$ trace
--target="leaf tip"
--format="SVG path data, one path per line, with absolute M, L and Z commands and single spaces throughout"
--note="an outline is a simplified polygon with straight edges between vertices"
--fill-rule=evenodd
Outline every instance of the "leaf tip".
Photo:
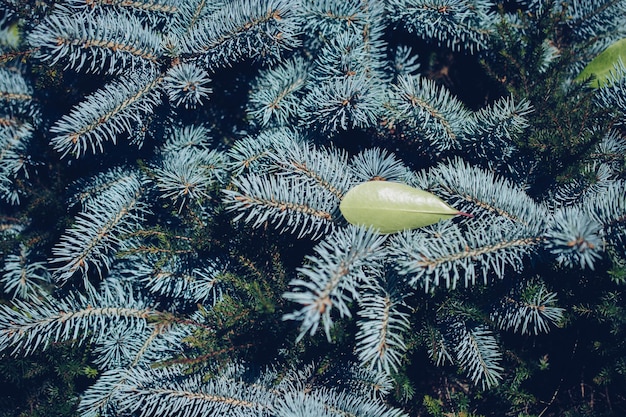
M 459 211 L 456 214 L 456 215 L 470 218 L 474 218 L 474 215 L 470 213 Z

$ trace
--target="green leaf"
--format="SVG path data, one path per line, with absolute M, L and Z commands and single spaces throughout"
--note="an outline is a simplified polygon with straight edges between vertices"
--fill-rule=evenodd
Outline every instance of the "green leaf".
M 404 184 L 384 181 L 370 181 L 357 185 L 346 193 L 340 204 L 340 210 L 342 214 L 349 223 L 378 229 L 379 233 L 393 233 L 407 229 L 412 229 L 426 226 L 459 215 L 472 216 L 453 208 L 431 193 Z
M 597 88 L 603 87 L 610 82 L 611 74 L 615 72 L 616 68 L 620 60 L 624 63 L 626 63 L 626 37 L 614 43 L 592 60 L 583 70 L 576 79 L 576 81 L 582 81 L 592 76 L 595 78 L 590 82 L 590 86 Z

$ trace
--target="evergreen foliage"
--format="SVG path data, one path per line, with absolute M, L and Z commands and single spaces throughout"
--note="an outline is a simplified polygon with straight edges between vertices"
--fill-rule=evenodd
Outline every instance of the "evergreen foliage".
M 15 385 L 0 402 L 0 415 L 161 416 L 434 416 L 605 416 L 626 414 L 625 380 L 626 184 L 626 68 L 618 62 L 606 86 L 595 88 L 577 75 L 605 47 L 624 37 L 624 0 L 550 1 L 424 0 L 136 0 L 0 1 L 0 289 L 0 378 Z M 369 181 L 398 182 L 430 192 L 465 214 L 424 227 L 387 234 L 346 222 L 338 207 L 350 189 Z
M 50 282 L 50 274 L 44 262 L 31 262 L 29 259 L 30 252 L 25 246 L 21 246 L 19 254 L 10 254 L 5 256 L 4 261 L 3 275 L 1 279 L 5 293 L 12 295 L 12 298 L 16 298 L 24 300 L 36 300 L 40 297 L 46 294 L 45 285 Z
M 52 250 L 51 264 L 54 265 L 54 276 L 57 282 L 62 284 L 72 277 L 79 270 L 84 278 L 85 288 L 90 289 L 91 285 L 87 279 L 89 269 L 94 267 L 100 276 L 111 267 L 112 257 L 120 243 L 120 235 L 130 233 L 136 229 L 141 220 L 144 209 L 141 199 L 141 178 L 133 178 L 129 181 L 116 181 L 115 185 L 107 187 L 89 204 L 77 215 L 73 226 L 66 231 Z

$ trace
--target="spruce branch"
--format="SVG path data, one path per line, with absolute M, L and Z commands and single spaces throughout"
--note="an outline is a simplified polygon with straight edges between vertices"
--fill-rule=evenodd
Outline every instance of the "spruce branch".
M 587 268 L 594 269 L 594 264 L 597 259 L 601 258 L 601 253 L 604 249 L 604 245 L 601 237 L 602 225 L 578 207 L 566 207 L 559 210 L 555 213 L 550 229 L 546 233 L 547 242 L 546 246 L 556 257 L 558 262 L 570 267 L 577 264 L 582 268 Z
M 115 324 L 107 327 L 99 337 L 95 340 L 93 352 L 96 356 L 94 361 L 102 369 L 107 369 L 122 368 L 130 365 L 137 357 L 139 352 L 143 349 L 146 342 L 153 336 L 154 328 L 143 322 L 139 322 L 129 327 L 127 323 Z
M 39 108 L 35 104 L 33 88 L 25 77 L 20 66 L 13 66 L 8 68 L 0 67 L 0 198 L 14 206 L 20 204 L 29 184 L 25 181 L 29 176 L 28 168 L 34 164 L 29 152 L 34 130 L 40 122 Z
M 138 201 L 133 199 L 121 205 L 104 205 L 99 208 L 105 212 L 95 211 L 88 211 L 76 217 L 74 225 L 66 231 L 52 252 L 51 264 L 55 265 L 54 274 L 56 281 L 63 284 L 77 272 L 81 272 L 85 285 L 89 288 L 87 272 L 93 267 L 100 276 L 109 268 L 112 261 L 111 257 L 120 241 L 120 235 L 131 233 L 141 219 L 142 206 Z
M 113 196 L 126 194 L 130 190 L 135 190 L 140 188 L 145 185 L 146 180 L 140 173 L 132 168 L 118 166 L 97 174 L 89 178 L 82 178 L 71 184 L 69 188 L 72 192 L 72 194 L 68 201 L 70 207 L 80 203 L 81 210 L 84 211 L 91 207 L 98 207 L 99 204 L 104 203 Z
M 434 286 L 445 284 L 447 288 L 455 288 L 461 279 L 466 286 L 475 284 L 478 278 L 487 283 L 490 276 L 502 279 L 509 268 L 519 272 L 522 268 L 525 257 L 535 252 L 543 241 L 542 230 L 538 230 L 534 224 L 529 226 L 491 219 L 489 222 L 471 221 L 466 229 L 452 222 L 437 224 L 426 228 L 403 232 L 390 238 L 388 250 L 393 258 L 399 273 L 408 276 L 409 282 L 415 288 L 419 287 L 428 291 Z
M 125 368 L 113 368 L 105 371 L 100 375 L 97 381 L 86 390 L 81 396 L 77 411 L 81 417 L 94 417 L 109 416 L 115 413 L 116 405 L 116 399 L 120 386 L 125 380 Z
M 33 165 L 28 150 L 31 143 L 34 127 L 28 123 L 21 123 L 14 126 L 0 126 L 0 195 L 4 200 L 13 205 L 19 205 L 24 191 L 17 187 L 19 181 L 22 181 L 29 176 L 28 168 Z
M 120 407 L 119 396 L 122 389 L 128 381 L 129 376 L 136 369 L 148 369 L 156 361 L 168 359 L 168 354 L 175 349 L 178 356 L 181 351 L 180 347 L 181 341 L 190 336 L 190 332 L 186 326 L 179 326 L 157 321 L 154 325 L 145 326 L 143 322 L 126 321 L 121 323 L 115 323 L 98 338 L 96 347 L 94 351 L 100 354 L 98 360 L 103 362 L 104 371 L 97 381 L 86 390 L 81 396 L 78 411 L 82 417 L 95 417 L 106 416 L 118 413 Z
M 428 344 L 428 354 L 432 361 L 438 366 L 443 366 L 448 363 L 452 364 L 453 362 L 451 348 L 447 347 L 447 342 L 440 330 L 432 326 L 428 326 L 425 331 Z
M 224 190 L 225 196 L 224 202 L 228 205 L 227 210 L 238 212 L 233 221 L 243 220 L 247 223 L 251 223 L 253 227 L 260 227 L 268 222 L 281 231 L 287 231 L 296 234 L 300 237 L 309 235 L 315 239 L 335 227 L 333 220 L 338 205 L 335 197 L 327 193 L 321 192 L 308 182 L 304 182 L 281 176 L 277 177 L 273 176 L 263 177 L 251 174 L 232 181 L 236 190 Z M 296 194 L 291 190 L 300 190 Z
M 309 65 L 301 58 L 296 57 L 260 73 L 253 86 L 248 104 L 247 113 L 263 128 L 274 126 L 285 126 L 296 121 L 299 114 L 303 110 L 301 101 L 304 88 L 309 77 Z
M 36 303 L 29 303 L 18 300 L 14 300 L 14 308 L 8 305 L 0 305 L 0 350 L 11 349 L 11 355 L 27 355 L 48 347 L 53 343 L 71 341 L 80 344 L 99 336 L 113 324 L 125 322 L 128 326 L 135 326 L 159 315 L 159 312 L 144 305 L 129 297 L 124 300 L 100 300 L 75 294 L 59 300 L 48 298 Z
M 118 183 L 122 187 L 110 187 L 91 204 L 87 205 L 83 211 L 77 215 L 73 226 L 67 230 L 53 249 L 50 261 L 55 266 L 54 277 L 58 283 L 63 284 L 77 272 L 81 271 L 86 289 L 92 289 L 88 279 L 88 271 L 94 267 L 101 277 L 103 272 L 109 269 L 112 261 L 112 256 L 118 248 L 124 234 L 130 233 L 136 229 L 148 207 L 140 200 L 142 193 L 142 185 L 137 177 L 133 181 Z
M 33 89 L 20 72 L 0 67 L 0 103 L 2 110 L 2 114 L 6 114 L 12 116 L 24 116 L 33 115 L 35 111 L 33 104 Z
M 385 116 L 389 126 L 395 126 L 399 124 L 406 124 L 410 129 L 416 131 L 412 134 L 414 140 L 424 139 L 433 147 L 436 153 L 460 147 L 460 141 L 465 133 L 467 123 L 471 123 L 470 113 L 461 102 L 453 96 L 447 89 L 438 86 L 432 81 L 419 76 L 400 76 L 393 86 L 386 105 Z
M 498 384 L 498 380 L 502 378 L 502 373 L 504 370 L 501 365 L 502 354 L 499 349 L 496 339 L 491 331 L 484 326 L 479 326 L 472 328 L 467 328 L 465 324 L 459 321 L 455 328 L 459 342 L 456 348 L 456 357 L 460 365 L 466 369 L 468 377 L 477 385 L 480 384 L 483 389 L 489 388 Z
M 179 357 L 187 346 L 186 340 L 192 336 L 193 332 L 197 327 L 189 323 L 169 322 L 167 317 L 163 321 L 159 315 L 156 321 L 145 326 L 143 322 L 139 323 L 134 326 L 129 326 L 125 323 L 112 325 L 103 335 L 94 341 L 94 353 L 98 355 L 96 360 L 102 369 L 110 369 L 120 367 L 151 366 L 156 363 L 165 363 Z
M 278 401 L 277 407 L 277 415 L 281 417 L 287 417 L 306 416 L 313 415 L 323 417 L 328 417 L 340 415 L 344 416 L 367 417 L 379 416 L 380 417 L 405 417 L 408 415 L 401 410 L 389 406 L 380 401 L 370 397 L 352 395 L 349 393 L 341 392 L 331 389 L 317 389 L 308 393 L 298 392 L 290 392 Z
M 514 164 L 512 158 L 518 150 L 514 140 L 529 127 L 530 123 L 528 115 L 533 112 L 533 108 L 529 101 L 524 99 L 515 100 L 513 96 L 506 96 L 472 114 L 473 121 L 467 124 L 467 133 L 463 138 L 462 147 L 467 149 L 472 161 L 485 165 L 486 168 L 503 170 Z
M 314 85 L 306 96 L 304 104 L 306 110 L 305 123 L 316 126 L 324 132 L 329 133 L 356 128 L 367 128 L 375 125 L 382 111 L 381 103 L 383 99 L 377 80 L 370 79 L 360 74 L 347 78 L 333 79 Z
M 333 81 L 347 80 L 356 76 L 361 77 L 373 83 L 377 81 L 385 83 L 390 78 L 386 73 L 387 67 L 385 53 L 387 46 L 386 42 L 383 38 L 384 24 L 386 17 L 382 10 L 382 2 L 375 1 L 366 4 L 355 2 L 357 9 L 354 13 L 362 16 L 363 20 L 356 23 L 349 29 L 338 33 L 324 41 L 314 61 L 314 65 L 312 69 L 312 78 L 319 83 L 327 83 Z M 354 27 L 362 27 L 362 31 L 354 31 Z
M 490 317 L 500 329 L 509 330 L 522 334 L 531 334 L 548 333 L 551 326 L 558 325 L 563 317 L 564 309 L 557 306 L 557 297 L 556 293 L 549 291 L 542 281 L 529 281 L 517 286 L 507 295 L 500 300 L 499 304 L 495 305 Z
M 386 66 L 385 55 L 386 43 L 383 38 L 385 16 L 383 3 L 378 1 L 364 3 L 357 1 L 349 1 L 338 5 L 327 2 L 308 4 L 304 11 L 304 16 L 316 17 L 311 21 L 306 21 L 305 26 L 319 35 L 313 42 L 318 51 L 312 65 L 309 87 L 304 97 L 305 105 L 303 120 L 307 125 L 314 126 L 324 132 L 330 133 L 353 128 L 364 128 L 375 126 L 381 114 L 384 97 L 383 87 L 389 78 L 385 73 Z
M 48 294 L 43 287 L 51 282 L 51 277 L 47 267 L 43 262 L 31 262 L 29 258 L 31 251 L 25 246 L 21 244 L 19 254 L 9 254 L 4 257 L 4 266 L 1 271 L 2 275 L 0 282 L 3 286 L 4 293 L 11 295 L 11 298 L 16 298 L 27 301 L 35 301 Z
M 112 74 L 119 74 L 131 69 L 135 71 L 153 68 L 163 54 L 162 45 L 162 36 L 157 32 L 143 26 L 141 20 L 129 14 L 109 12 L 98 14 L 65 11 L 65 10 L 51 14 L 29 34 L 28 41 L 31 47 L 36 50 L 36 57 L 52 65 L 63 63 L 65 67 L 78 71 Z
M 279 229 L 296 233 L 300 236 L 311 235 L 315 238 L 334 227 L 337 209 L 341 198 L 354 182 L 353 176 L 346 175 L 347 154 L 334 148 L 318 148 L 305 141 L 298 133 L 285 129 L 278 129 L 259 134 L 256 141 L 251 137 L 237 143 L 231 151 L 232 165 L 236 172 L 247 170 L 255 173 L 236 175 L 232 182 L 236 190 L 224 190 L 229 211 L 241 211 L 236 220 L 244 218 L 244 213 L 249 212 L 244 221 L 253 223 L 254 227 L 258 227 L 268 220 L 276 225 Z
M 485 140 L 499 138 L 510 139 L 516 135 L 524 131 L 529 125 L 528 115 L 533 112 L 533 107 L 527 99 L 515 100 L 513 96 L 507 96 L 499 99 L 489 106 L 481 109 L 474 114 L 476 121 L 468 126 L 473 129 L 472 134 L 481 136 Z
M 379 1 L 369 1 L 365 4 L 359 0 L 351 0 L 338 2 L 323 0 L 317 0 L 303 3 L 303 12 L 304 32 L 318 34 L 320 39 L 329 40 L 346 33 L 350 36 L 356 35 L 362 39 L 364 43 L 368 43 L 370 35 L 376 39 L 377 30 L 372 27 L 378 23 L 384 21 L 385 17 L 384 3 Z
M 304 182 L 310 182 L 313 186 L 324 190 L 335 197 L 338 204 L 344 194 L 356 183 L 355 179 L 346 172 L 345 168 L 348 163 L 347 153 L 333 147 L 317 147 L 307 142 L 295 140 L 290 146 L 275 147 L 269 155 L 273 163 L 277 168 L 275 175 L 287 176 L 295 174 Z
M 394 382 L 391 376 L 385 371 L 368 368 L 357 363 L 347 362 L 344 368 L 340 368 L 338 372 L 340 376 L 347 375 L 350 391 L 355 395 L 361 395 L 376 398 L 382 400 L 392 391 Z
M 175 0 L 68 0 L 68 6 L 70 7 L 79 9 L 98 10 L 109 8 L 120 11 L 125 10 L 143 12 L 152 14 L 155 13 L 170 15 L 178 12 L 180 7 L 179 1 Z
M 209 18 L 212 14 L 217 12 L 226 5 L 227 1 L 222 0 L 209 2 L 205 0 L 187 0 L 189 1 L 177 2 L 178 12 L 176 15 L 177 18 L 170 21 L 171 25 L 171 33 L 179 37 L 183 37 L 189 35 L 190 32 L 196 28 L 203 19 Z
M 334 390 L 318 390 L 318 394 L 322 403 L 327 407 L 332 414 L 362 416 L 400 417 L 405 417 L 408 415 L 403 411 L 397 408 L 393 408 L 382 402 L 373 398 L 362 397 L 358 397 L 345 392 L 338 392 Z
M 226 176 L 226 167 L 224 155 L 220 151 L 196 149 L 187 147 L 179 150 L 167 152 L 162 161 L 153 169 L 154 180 L 163 198 L 169 199 L 179 205 L 179 212 L 191 201 L 198 203 L 211 198 L 210 193 L 213 186 L 223 181 Z
M 614 245 L 621 243 L 623 244 L 625 239 L 623 227 L 626 221 L 626 194 L 623 192 L 626 187 L 626 183 L 623 179 L 614 181 L 605 188 L 602 193 L 598 193 L 597 198 L 591 201 L 590 206 L 591 206 L 590 213 L 591 217 L 602 225 L 604 238 L 610 243 Z
M 403 183 L 411 181 L 412 173 L 405 164 L 394 155 L 381 148 L 371 148 L 363 151 L 351 158 L 349 167 L 356 180 L 360 182 L 373 181 L 371 180 L 389 181 Z
M 285 376 L 279 377 L 275 371 L 264 370 L 255 378 L 246 377 L 236 365 L 231 365 L 211 376 L 185 373 L 183 368 L 178 366 L 156 369 L 137 367 L 126 369 L 115 369 L 104 374 L 100 381 L 90 388 L 81 402 L 82 417 L 93 417 L 97 411 L 106 411 L 106 405 L 114 404 L 115 408 L 142 416 L 161 414 L 176 416 L 190 416 L 210 414 L 226 414 L 239 417 L 262 416 L 292 417 L 305 415 L 326 416 L 342 415 L 358 417 L 378 416 L 383 417 L 406 417 L 405 413 L 370 396 L 333 389 L 303 386 L 302 375 L 290 366 Z
M 198 124 L 194 125 L 187 125 L 180 127 L 176 127 L 172 130 L 163 146 L 163 150 L 166 152 L 173 152 L 188 149 L 205 150 L 207 151 L 214 150 L 210 129 L 206 126 L 202 124 Z
M 59 120 L 51 129 L 56 136 L 51 139 L 51 145 L 64 157 L 70 154 L 78 158 L 90 150 L 95 153 L 104 151 L 104 142 L 109 141 L 116 143 L 118 135 L 122 133 L 129 134 L 146 124 L 144 117 L 153 113 L 154 109 L 159 102 L 160 88 L 162 78 L 153 72 L 139 72 L 123 77 L 106 85 L 103 89 L 97 91 L 73 108 L 71 112 Z
M 184 261 L 179 257 L 173 256 L 162 265 L 163 261 L 149 257 L 144 261 L 136 261 L 125 267 L 123 273 L 133 274 L 138 281 L 142 283 L 149 292 L 163 296 L 196 302 L 207 302 L 212 306 L 221 299 L 223 283 L 221 276 L 224 272 L 224 267 L 218 260 L 206 261 L 201 265 L 192 269 L 186 267 Z
M 450 199 L 452 204 L 459 204 L 461 210 L 472 213 L 478 210 L 483 210 L 516 223 L 531 225 L 539 230 L 546 221 L 549 212 L 545 206 L 535 201 L 527 195 L 523 187 L 501 176 L 497 176 L 490 172 L 469 164 L 458 158 L 456 158 L 448 163 L 442 163 L 420 176 L 419 178 L 424 187 Z
M 572 32 L 573 40 L 584 42 L 589 39 L 596 39 L 606 37 L 615 37 L 622 29 L 615 17 L 626 15 L 626 7 L 621 1 L 613 0 L 604 0 L 594 1 L 582 0 L 563 4 L 564 11 L 568 17 L 566 24 Z
M 419 70 L 421 65 L 418 58 L 419 58 L 410 47 L 403 45 L 399 45 L 394 52 L 394 56 L 393 69 L 397 76 L 410 76 L 416 74 Z
M 161 369 L 153 369 L 133 368 L 125 371 L 124 379 L 116 395 L 120 409 L 128 413 L 137 413 L 142 416 L 147 416 L 157 414 L 175 416 L 225 414 L 236 416 L 270 416 L 269 411 L 274 396 L 267 390 L 258 385 L 248 384 L 243 381 L 232 380 L 226 376 L 220 376 L 204 381 L 201 374 L 184 375 L 180 366 Z
M 414 33 L 421 38 L 434 40 L 454 50 L 467 50 L 471 52 L 484 49 L 489 45 L 490 36 L 494 33 L 495 16 L 489 9 L 488 3 L 475 1 L 455 0 L 391 0 L 387 6 L 393 21 L 401 23 L 409 32 Z
M 551 202 L 556 209 L 567 206 L 582 206 L 593 205 L 596 198 L 602 198 L 610 187 L 614 186 L 617 174 L 614 167 L 607 163 L 597 163 L 591 162 L 583 168 L 580 177 L 575 178 L 568 182 L 560 185 L 555 188 Z
M 319 399 L 315 392 L 313 395 L 307 395 L 301 392 L 290 392 L 278 401 L 276 406 L 277 416 L 285 417 L 298 416 L 304 416 L 313 415 L 321 417 L 332 417 L 333 413 L 327 408 L 320 397 Z
M 356 351 L 360 361 L 371 369 L 388 373 L 396 372 L 406 350 L 402 335 L 409 331 L 410 325 L 407 313 L 402 311 L 403 303 L 397 288 L 392 288 L 388 291 L 382 287 L 369 288 L 365 286 L 363 295 L 359 301 L 359 315 Z
M 617 126 L 622 126 L 626 124 L 626 118 L 624 115 L 626 111 L 626 100 L 623 98 L 626 97 L 626 64 L 620 60 L 617 64 L 615 69 L 608 81 L 608 85 L 599 89 L 594 98 L 594 103 L 606 111 L 611 117 Z
M 203 69 L 191 63 L 181 63 L 168 70 L 163 80 L 163 86 L 171 103 L 175 106 L 183 106 L 186 108 L 194 108 L 201 104 L 211 94 L 212 90 L 209 86 L 211 80 L 208 73 Z
M 261 58 L 265 60 L 271 60 L 280 57 L 283 52 L 298 45 L 299 19 L 297 10 L 298 2 L 290 2 L 283 0 L 268 0 L 259 2 L 248 0 L 236 0 L 225 4 L 209 18 L 198 21 L 196 26 L 192 27 L 181 41 L 181 48 L 183 55 L 198 60 L 211 69 L 227 66 L 244 58 L 250 59 Z
M 597 145 L 594 151 L 590 155 L 591 159 L 599 163 L 608 165 L 612 174 L 617 176 L 621 174 L 626 164 L 626 140 L 617 130 L 611 129 L 603 136 L 601 141 Z
M 305 138 L 297 131 L 286 128 L 262 130 L 258 135 L 251 135 L 235 142 L 228 152 L 230 159 L 229 167 L 235 177 L 240 175 L 245 172 L 258 174 L 265 173 L 272 173 L 276 168 L 273 159 L 279 158 L 272 158 L 272 151 L 276 149 L 281 150 L 281 149 L 298 148 L 306 146 Z
M 16 127 L 0 127 L 0 172 L 3 177 L 8 179 L 15 178 L 22 170 L 28 177 L 26 169 L 30 158 L 27 151 L 28 146 L 32 136 L 33 127 L 29 124 L 23 124 Z
M 331 311 L 335 308 L 341 317 L 351 317 L 349 303 L 353 300 L 359 300 L 361 296 L 361 288 L 373 281 L 372 271 L 385 255 L 385 250 L 381 247 L 386 238 L 370 230 L 353 226 L 343 229 L 338 229 L 315 247 L 315 256 L 306 257 L 309 263 L 299 269 L 301 277 L 292 280 L 289 285 L 294 289 L 282 295 L 284 298 L 301 305 L 300 309 L 284 316 L 284 320 L 295 320 L 301 322 L 298 341 L 308 332 L 314 335 L 321 321 L 327 337 L 330 341 L 330 329 L 332 325 Z
M 338 34 L 334 37 L 330 39 L 324 44 L 315 60 L 315 65 L 312 71 L 312 75 L 315 80 L 319 82 L 326 82 L 334 80 L 344 80 L 355 76 L 358 74 L 369 78 L 375 75 L 367 72 L 371 69 L 371 59 L 367 41 L 364 38 L 363 33 L 347 31 Z

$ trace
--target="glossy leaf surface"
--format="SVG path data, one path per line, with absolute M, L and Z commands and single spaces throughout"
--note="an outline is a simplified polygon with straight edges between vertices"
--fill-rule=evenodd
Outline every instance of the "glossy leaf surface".
M 610 83 L 611 74 L 616 72 L 616 66 L 619 64 L 620 58 L 623 63 L 626 63 L 626 38 L 624 38 L 611 45 L 598 55 L 588 64 L 577 78 L 580 82 L 588 77 L 593 75 L 593 79 L 590 83 L 591 86 L 597 88 L 602 87 Z
M 415 229 L 436 223 L 441 220 L 448 219 L 460 214 L 465 214 L 453 208 L 436 196 L 426 191 L 415 188 L 405 184 L 383 181 L 370 181 L 357 185 L 346 193 L 340 204 L 340 211 L 349 223 L 378 229 L 382 233 L 393 233 L 407 229 Z

